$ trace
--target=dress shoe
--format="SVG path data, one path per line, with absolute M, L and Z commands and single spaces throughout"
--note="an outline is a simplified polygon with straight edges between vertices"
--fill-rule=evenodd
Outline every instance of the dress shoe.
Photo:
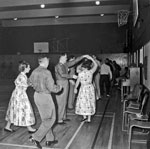
M 34 143 L 35 144 L 37 148 L 42 149 L 42 147 L 39 142 L 35 140 L 31 135 L 29 138 L 30 142 Z
M 28 129 L 28 133 L 30 133 L 31 134 L 36 132 L 38 130 L 36 129 L 33 131 L 29 131 Z
M 58 140 L 54 140 L 52 141 L 46 141 L 45 145 L 46 143 L 46 146 L 50 146 L 58 143 Z
M 62 120 L 67 122 L 68 121 L 72 121 L 69 119 L 64 119 Z
M 4 128 L 4 131 L 9 132 L 15 132 L 15 130 L 11 129 Z
M 63 120 L 62 122 L 57 122 L 57 124 L 61 125 L 65 125 L 66 124 Z

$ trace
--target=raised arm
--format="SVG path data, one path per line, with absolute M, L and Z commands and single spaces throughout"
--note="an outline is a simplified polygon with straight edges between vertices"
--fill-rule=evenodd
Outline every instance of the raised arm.
M 69 61 L 65 64 L 69 67 L 75 66 L 74 65 L 76 64 L 84 58 L 83 56 L 79 56 L 81 57 L 77 57 L 75 60 Z
M 97 68 L 98 64 L 97 63 L 91 56 L 87 55 L 86 54 L 86 58 L 91 60 L 92 61 L 94 65 L 91 69 L 92 72 L 95 72 Z
M 83 55 L 81 56 L 76 58 L 75 60 L 67 62 L 66 64 L 68 67 L 72 67 L 73 66 L 83 59 L 84 57 L 85 59 L 87 55 Z

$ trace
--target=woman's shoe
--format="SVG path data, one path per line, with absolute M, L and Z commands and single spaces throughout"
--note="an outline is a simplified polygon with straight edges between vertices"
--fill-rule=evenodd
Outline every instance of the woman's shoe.
M 60 120 L 56 123 L 60 125 L 65 125 L 66 123 L 62 120 Z
M 63 122 L 57 122 L 57 124 L 61 125 L 65 125 L 66 124 L 63 120 Z
M 87 120 L 88 123 L 92 122 L 90 121 L 92 120 Z
M 42 147 L 39 142 L 35 140 L 31 135 L 29 138 L 29 141 L 35 144 L 37 148 L 42 149 Z
M 28 133 L 30 133 L 31 134 L 36 132 L 38 130 L 36 129 L 33 131 L 29 131 L 28 129 Z
M 54 140 L 52 141 L 46 141 L 45 145 L 48 146 L 50 146 L 58 143 L 58 140 Z
M 4 131 L 8 132 L 12 132 L 11 133 L 16 131 L 12 129 L 10 129 L 4 128 Z

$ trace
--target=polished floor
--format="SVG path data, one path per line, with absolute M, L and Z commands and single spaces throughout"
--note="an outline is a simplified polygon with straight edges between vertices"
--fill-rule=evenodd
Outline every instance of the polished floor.
M 80 122 L 82 118 L 81 116 L 75 115 L 74 110 L 67 111 L 68 118 L 72 121 L 67 122 L 65 125 L 54 125 L 54 134 L 58 140 L 58 144 L 53 145 L 55 146 L 47 147 L 45 145 L 45 139 L 42 140 L 41 144 L 43 148 L 64 149 L 128 149 L 128 132 L 122 132 L 121 128 L 122 116 L 122 105 L 120 97 L 120 92 L 117 88 L 113 88 L 111 94 L 109 98 L 104 96 L 101 100 L 97 100 L 97 110 L 96 114 L 92 118 L 91 123 L 84 122 Z M 26 128 L 14 126 L 15 132 L 12 133 L 6 132 L 3 129 L 6 123 L 4 119 L 7 107 L 11 93 L 14 87 L 13 81 L 8 80 L 0 81 L 0 139 L 0 149 L 29 149 L 36 148 L 28 139 L 30 135 Z M 132 140 L 132 149 L 146 149 L 146 141 L 141 142 L 137 140 L 142 136 L 133 135 L 135 136 Z M 33 127 L 38 128 L 41 121 L 37 110 L 34 104 L 33 97 L 33 91 L 30 87 L 27 92 L 28 92 L 29 98 L 33 106 L 35 113 L 37 121 L 36 125 Z M 142 139 L 146 137 L 143 135 Z

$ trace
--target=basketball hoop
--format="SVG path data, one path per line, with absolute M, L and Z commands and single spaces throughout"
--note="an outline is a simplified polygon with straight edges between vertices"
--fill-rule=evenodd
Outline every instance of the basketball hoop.
M 118 25 L 119 27 L 124 25 L 127 24 L 129 13 L 129 11 L 127 10 L 121 10 L 119 11 L 118 12 Z

